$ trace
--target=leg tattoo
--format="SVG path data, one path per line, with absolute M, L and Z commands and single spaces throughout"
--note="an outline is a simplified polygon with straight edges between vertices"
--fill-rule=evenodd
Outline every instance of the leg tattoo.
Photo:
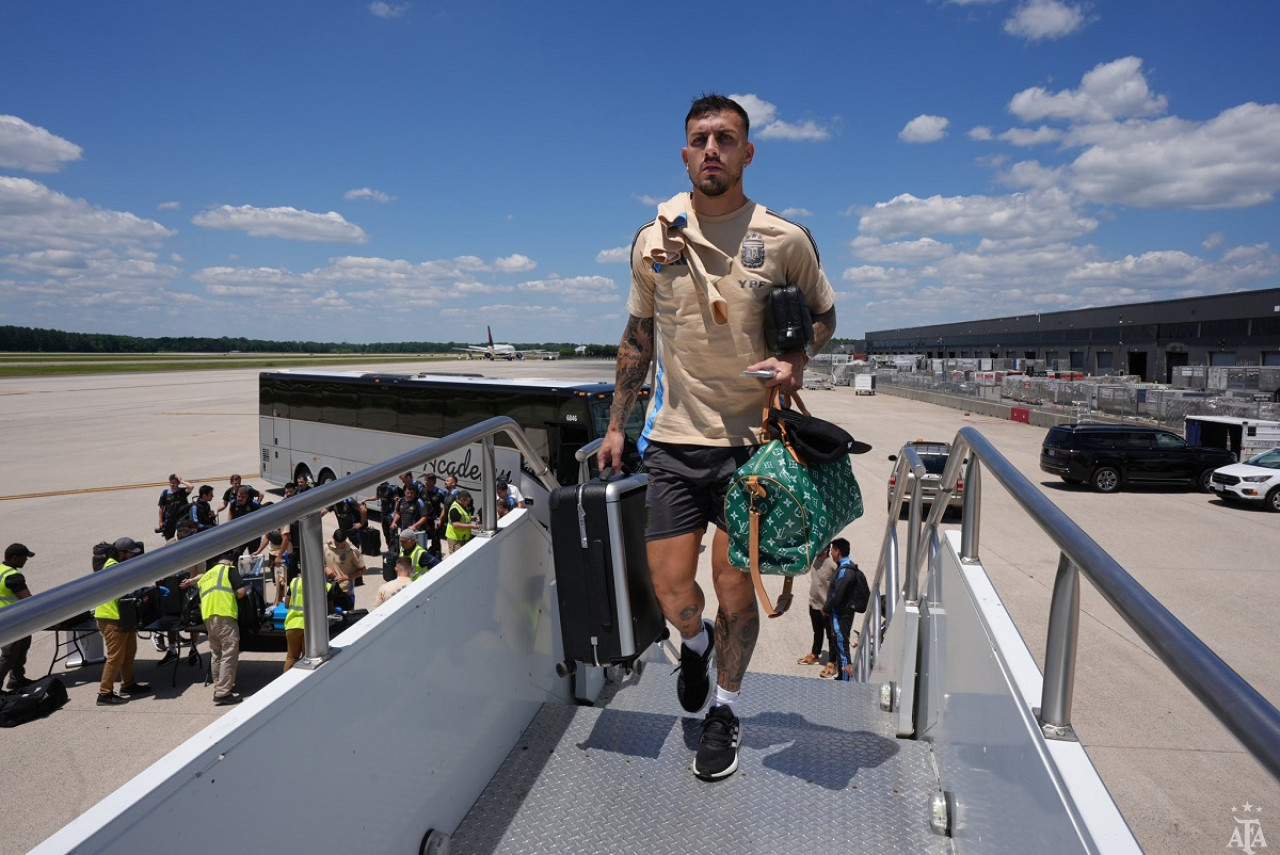
M 717 683 L 728 691 L 739 691 L 757 640 L 760 626 L 758 613 L 754 608 L 749 611 L 728 614 L 721 608 L 717 613 L 716 630 Z

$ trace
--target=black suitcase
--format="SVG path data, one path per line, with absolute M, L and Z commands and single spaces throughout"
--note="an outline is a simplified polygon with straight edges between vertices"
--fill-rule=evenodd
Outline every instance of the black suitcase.
M 161 616 L 161 593 L 157 585 L 136 590 L 130 595 L 119 598 L 119 629 L 124 632 L 136 632 L 159 620 Z
M 382 553 L 382 576 L 385 581 L 392 581 L 397 577 L 396 564 L 400 554 L 397 551 L 391 550 Z
M 0 696 L 0 727 L 12 727 L 39 718 L 47 716 L 67 702 L 68 694 L 65 686 L 57 676 L 46 676 L 17 691 Z
M 381 532 L 377 529 L 367 527 L 359 530 L 360 548 L 363 555 L 370 556 L 377 556 L 382 554 L 382 537 Z
M 573 673 L 575 660 L 597 666 L 633 663 L 648 647 L 664 636 L 665 622 L 654 593 L 647 562 L 645 538 L 647 475 L 637 474 L 596 480 L 559 488 L 550 495 L 549 505 L 555 574 L 565 660 L 560 669 L 562 674 Z

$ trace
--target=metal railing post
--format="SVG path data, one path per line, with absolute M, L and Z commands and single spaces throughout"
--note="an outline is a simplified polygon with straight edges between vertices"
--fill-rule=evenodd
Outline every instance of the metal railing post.
M 922 509 L 921 483 L 923 479 L 918 474 L 914 482 L 909 505 L 907 561 L 904 570 L 904 601 L 910 603 L 919 602 L 919 571 Z
M 1040 722 L 1047 738 L 1074 739 L 1070 723 L 1073 694 L 1079 622 L 1079 570 L 1066 554 L 1061 553 L 1051 600 L 1040 716 Z
M 886 559 L 884 563 L 884 574 L 885 582 L 884 586 L 886 605 L 882 619 L 885 624 L 890 623 L 897 609 L 897 601 L 901 591 L 901 578 L 899 566 L 899 547 L 896 526 L 891 528 L 887 536 L 886 549 Z M 873 583 L 873 594 L 876 593 L 876 587 Z
M 962 508 L 961 541 L 961 560 L 966 563 L 977 563 L 979 559 L 981 508 L 981 464 L 976 454 L 966 446 L 967 460 L 965 467 L 964 496 Z
M 475 531 L 475 535 L 481 537 L 492 537 L 497 531 L 496 468 L 495 448 L 492 435 L 486 435 L 481 442 L 481 464 L 482 472 L 480 489 L 482 493 L 480 505 L 481 513 L 481 527 Z
M 299 571 L 302 575 L 304 632 L 304 657 L 294 664 L 301 668 L 314 669 L 333 656 L 333 652 L 329 645 L 328 606 L 321 514 L 313 511 L 299 520 L 302 562 Z

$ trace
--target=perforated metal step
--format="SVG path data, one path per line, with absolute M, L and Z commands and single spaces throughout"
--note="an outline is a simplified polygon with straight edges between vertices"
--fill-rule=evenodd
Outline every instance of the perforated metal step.
M 773 675 L 748 674 L 738 711 L 743 726 L 739 771 L 724 781 L 706 784 L 689 771 L 700 734 L 701 716 L 684 715 L 674 696 L 675 678 L 659 664 L 616 688 L 604 706 L 591 707 L 544 706 L 454 835 L 452 852 L 562 855 L 566 853 L 708 853 L 950 853 L 949 840 L 929 832 L 927 807 L 937 782 L 927 743 L 893 738 L 890 717 L 878 710 L 876 686 Z

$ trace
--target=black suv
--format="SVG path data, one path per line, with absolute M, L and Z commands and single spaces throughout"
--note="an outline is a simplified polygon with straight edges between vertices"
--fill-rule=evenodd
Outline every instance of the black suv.
M 1050 428 L 1041 448 L 1040 467 L 1043 471 L 1059 476 L 1068 483 L 1088 483 L 1099 492 L 1110 493 L 1127 484 L 1146 483 L 1184 483 L 1207 493 L 1214 469 L 1235 462 L 1235 455 L 1227 450 L 1190 446 L 1175 433 L 1155 428 L 1117 425 L 1063 425 Z

